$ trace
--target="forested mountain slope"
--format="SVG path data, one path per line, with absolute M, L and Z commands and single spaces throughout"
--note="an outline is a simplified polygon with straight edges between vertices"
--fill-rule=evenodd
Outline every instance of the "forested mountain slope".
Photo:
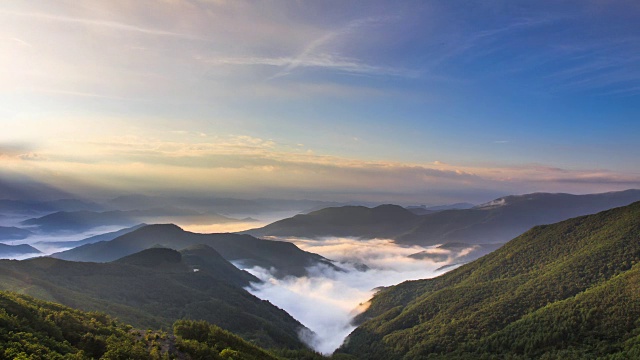
M 107 262 L 156 246 L 160 246 L 180 250 L 192 245 L 203 244 L 207 245 L 214 249 L 227 260 L 240 263 L 245 267 L 259 266 L 268 269 L 274 269 L 276 275 L 281 277 L 289 275 L 298 276 L 303 276 L 307 274 L 307 267 L 322 263 L 328 266 L 334 266 L 331 262 L 319 255 L 303 251 L 291 243 L 286 242 L 262 240 L 248 235 L 243 235 L 223 233 L 219 234 L 199 234 L 186 231 L 173 224 L 160 224 L 156 225 L 148 225 L 111 240 L 85 245 L 52 255 L 56 258 L 75 261 Z
M 298 332 L 304 327 L 284 311 L 266 301 L 262 301 L 242 288 L 258 280 L 246 272 L 236 268 L 225 260 L 213 249 L 205 245 L 189 247 L 181 253 L 171 249 L 151 248 L 110 263 L 74 262 L 45 257 L 20 261 L 0 260 L 0 289 L 16 291 L 83 310 L 105 312 L 135 326 L 146 328 L 169 328 L 174 321 L 184 318 L 205 320 L 237 334 L 262 346 L 268 347 L 305 348 L 298 338 Z
M 360 325 L 349 337 L 339 352 L 351 354 L 363 359 L 397 359 L 570 358 L 601 358 L 624 359 L 640 357 L 640 232 L 640 201 L 631 205 L 564 221 L 556 224 L 536 227 L 519 236 L 491 254 L 434 279 L 407 282 L 382 290 L 374 296 L 367 311 L 359 316 Z
M 93 312 L 89 313 L 48 302 L 37 300 L 31 297 L 8 292 L 0 292 L 0 359 L 129 359 L 146 360 L 179 359 L 275 360 L 277 357 L 236 336 L 217 327 L 203 322 L 180 320 L 173 325 L 173 334 L 159 331 L 148 331 L 138 330 L 114 320 L 106 315 Z

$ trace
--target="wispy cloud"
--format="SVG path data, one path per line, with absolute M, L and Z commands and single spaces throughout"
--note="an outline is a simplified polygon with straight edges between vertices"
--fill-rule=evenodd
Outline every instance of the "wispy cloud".
M 211 64 L 226 65 L 247 65 L 252 66 L 263 65 L 283 68 L 280 72 L 270 77 L 272 79 L 289 74 L 296 68 L 315 68 L 326 69 L 349 73 L 355 73 L 379 75 L 386 75 L 406 77 L 414 77 L 418 75 L 419 71 L 371 65 L 361 62 L 356 59 L 347 58 L 328 54 L 319 54 L 315 55 L 308 55 L 304 57 L 280 57 L 274 58 L 252 57 L 244 57 L 217 58 L 205 59 L 201 57 L 197 57 L 197 59 Z
M 336 30 L 329 31 L 307 44 L 299 54 L 291 59 L 291 61 L 279 72 L 275 74 L 272 78 L 286 75 L 298 67 L 303 66 L 317 66 L 321 64 L 327 67 L 335 67 L 345 69 L 362 69 L 367 68 L 352 61 L 331 61 L 332 56 L 324 54 L 317 54 L 318 49 L 328 44 L 332 41 L 339 37 L 344 36 L 366 25 L 380 21 L 382 19 L 370 18 L 364 18 L 351 21 L 342 27 Z M 324 60 L 317 61 L 319 58 Z
M 357 59 L 336 54 L 332 44 L 339 41 L 346 37 L 352 36 L 359 31 L 368 26 L 388 22 L 391 18 L 386 17 L 378 18 L 365 18 L 353 20 L 338 29 L 328 31 L 306 44 L 300 52 L 293 56 L 265 57 L 256 56 L 234 57 L 210 57 L 196 56 L 197 60 L 214 65 L 272 66 L 280 69 L 268 79 L 273 79 L 288 75 L 300 68 L 309 68 L 324 69 L 346 73 L 378 75 L 385 75 L 407 77 L 415 77 L 419 75 L 420 71 L 385 66 L 373 65 Z
M 199 133 L 186 132 L 178 134 L 186 140 L 182 142 L 134 136 L 126 136 L 101 140 L 67 142 L 56 148 L 38 152 L 36 156 L 15 159 L 29 160 L 29 166 L 52 170 L 71 178 L 83 178 L 88 181 L 143 192 L 187 187 L 193 191 L 241 192 L 247 195 L 257 195 L 267 191 L 272 194 L 297 192 L 321 196 L 326 199 L 337 194 L 353 199 L 373 199 L 418 202 L 420 197 L 427 196 L 432 199 L 447 195 L 439 201 L 476 201 L 478 196 L 539 191 L 594 192 L 640 186 L 640 174 L 623 173 L 600 169 L 568 169 L 538 164 L 511 166 L 490 165 L 480 166 L 463 166 L 440 162 L 424 164 L 366 160 L 318 154 L 303 146 L 281 144 L 272 140 L 243 135 L 226 137 L 209 134 L 203 137 Z M 466 191 L 476 192 L 473 198 L 465 197 Z M 148 179 L 163 179 L 156 183 Z M 482 202 L 492 199 L 482 197 Z
M 33 46 L 33 45 L 21 39 L 14 37 L 9 39 L 23 46 L 29 47 L 32 48 Z
M 139 26 L 112 21 L 106 20 L 86 18 L 80 18 L 58 15 L 34 12 L 23 12 L 4 10 L 0 9 L 0 14 L 5 15 L 50 21 L 72 24 L 76 24 L 88 26 L 102 27 L 121 31 L 134 32 L 157 36 L 165 36 L 196 40 L 204 40 L 204 39 L 196 36 L 158 29 L 141 27 Z

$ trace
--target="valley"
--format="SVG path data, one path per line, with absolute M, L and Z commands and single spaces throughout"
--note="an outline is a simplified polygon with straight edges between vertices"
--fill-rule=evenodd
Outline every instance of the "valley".
M 495 233 L 478 231 L 478 238 L 471 242 L 456 230 L 485 223 L 477 216 L 489 216 L 491 223 L 521 222 L 546 224 L 548 220 L 633 202 L 640 192 L 624 192 L 570 197 L 564 194 L 536 194 L 520 196 L 527 202 L 500 199 L 472 208 L 432 210 L 422 216 L 399 206 L 387 205 L 369 208 L 361 206 L 331 207 L 277 221 L 263 228 L 236 233 L 202 234 L 186 231 L 173 224 L 138 225 L 77 240 L 63 241 L 59 232 L 53 240 L 32 243 L 47 249 L 67 249 L 20 261 L 0 260 L 0 290 L 16 292 L 83 310 L 104 312 L 136 327 L 168 330 L 173 322 L 183 318 L 207 321 L 270 351 L 315 351 L 328 357 L 353 356 L 395 358 L 395 351 L 412 353 L 419 350 L 388 350 L 379 347 L 388 342 L 375 338 L 380 329 L 369 333 L 380 316 L 394 316 L 418 319 L 414 315 L 394 314 L 398 306 L 422 313 L 422 300 L 432 291 L 435 304 L 444 302 L 434 287 L 462 301 L 469 295 L 476 307 L 514 307 L 510 301 L 523 302 L 540 307 L 540 300 L 525 298 L 499 303 L 485 302 L 473 294 L 469 286 L 457 285 L 462 274 L 473 274 L 467 269 L 479 267 L 491 273 L 485 262 L 497 262 L 506 275 L 493 275 L 501 285 L 471 275 L 471 282 L 494 289 L 489 292 L 480 287 L 480 293 L 492 294 L 503 293 L 508 286 L 524 286 L 535 281 L 509 271 L 502 260 L 490 260 L 504 253 L 525 256 L 547 249 L 555 254 L 554 246 L 583 249 L 583 239 L 554 228 L 573 228 L 575 222 L 593 224 L 591 230 L 579 231 L 580 236 L 597 237 L 599 224 L 608 224 L 609 212 L 593 215 L 595 222 L 578 218 L 552 225 L 539 225 L 514 240 L 494 243 Z M 626 268 L 608 268 L 605 278 L 595 278 L 575 289 L 552 277 L 543 282 L 564 290 L 556 296 L 539 287 L 519 291 L 535 295 L 546 294 L 544 302 L 571 299 L 596 284 L 606 290 L 609 277 L 635 268 L 634 250 L 628 250 L 629 259 L 615 259 Z M 422 235 L 421 241 L 406 244 L 407 228 L 420 229 L 434 216 L 440 224 L 446 215 L 448 231 Z M 484 317 L 484 312 L 472 312 L 477 319 L 464 317 L 471 327 L 479 326 L 472 321 L 498 321 L 489 331 L 499 333 L 500 326 L 517 326 Z M 421 328 L 422 320 L 409 325 L 403 319 L 401 328 L 383 327 L 394 334 Z M 546 269 L 544 257 L 536 256 L 534 260 L 517 260 L 514 264 L 536 263 L 536 269 Z M 632 211 L 627 223 L 609 225 L 613 231 L 633 226 L 637 218 Z M 542 217 L 531 217 L 524 215 L 540 211 L 546 205 L 555 211 Z M 437 314 L 448 319 L 459 318 L 440 306 Z M 441 351 L 435 344 L 411 356 Z M 622 239 L 597 256 L 607 262 L 605 253 L 622 244 Z M 68 216 L 51 220 L 54 227 L 56 222 L 69 223 Z M 87 231 L 84 225 L 76 229 L 76 238 Z M 455 356 L 473 356 L 461 349 Z M 565 244 L 568 235 L 577 245 Z M 524 318 L 525 313 L 515 313 L 514 319 Z M 518 280 L 512 285 L 507 280 L 512 277 Z M 264 239 L 249 236 L 263 234 Z M 504 206 L 508 211 L 495 211 Z M 455 296 L 458 286 L 463 291 Z

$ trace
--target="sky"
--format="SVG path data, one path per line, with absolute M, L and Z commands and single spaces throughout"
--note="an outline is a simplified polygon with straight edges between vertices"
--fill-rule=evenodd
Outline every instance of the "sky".
M 480 203 L 504 195 L 539 191 L 585 193 L 640 188 L 640 4 L 636 1 L 370 1 L 112 0 L 108 1 L 18 0 L 0 3 L 0 178 L 28 179 L 85 196 L 106 196 L 127 193 L 164 194 L 168 193 L 390 202 L 433 205 L 462 201 Z

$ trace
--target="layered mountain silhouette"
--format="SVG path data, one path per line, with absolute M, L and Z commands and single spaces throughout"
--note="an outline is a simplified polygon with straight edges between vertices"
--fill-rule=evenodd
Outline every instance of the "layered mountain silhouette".
M 503 243 L 537 225 L 548 224 L 578 216 L 590 214 L 615 207 L 627 205 L 640 199 L 640 190 L 629 190 L 625 191 L 585 195 L 537 193 L 499 198 L 491 202 L 468 209 L 442 210 L 423 215 L 417 215 L 406 209 L 393 205 L 384 205 L 373 208 L 354 206 L 328 208 L 310 213 L 278 221 L 264 227 L 243 232 L 256 236 L 285 237 L 289 236 L 315 238 L 329 237 L 390 238 L 401 244 L 425 246 L 450 243 L 478 244 Z
M 254 229 L 244 232 L 256 236 L 290 236 L 312 238 L 317 238 L 334 236 L 339 237 L 384 238 L 392 238 L 405 231 L 418 225 L 423 218 L 398 205 L 382 205 L 372 208 L 361 206 L 354 206 L 332 207 L 323 209 L 306 214 L 300 214 L 288 219 L 284 219 L 258 229 Z
M 323 264 L 327 266 L 335 267 L 330 261 L 316 254 L 303 251 L 291 243 L 258 239 L 249 235 L 229 234 L 199 234 L 186 231 L 173 224 L 162 224 L 160 225 L 148 225 L 111 240 L 86 245 L 51 255 L 55 258 L 75 261 L 108 262 L 156 246 L 160 246 L 175 249 L 182 249 L 191 245 L 204 244 L 210 246 L 223 256 L 226 260 L 235 262 L 244 268 L 259 266 L 273 271 L 274 275 L 281 277 L 290 275 L 297 276 L 303 276 L 307 274 L 307 267 Z
M 24 239 L 28 237 L 33 234 L 31 231 L 24 229 L 16 227 L 6 227 L 0 226 L 0 241 L 5 240 L 19 240 Z
M 185 196 L 148 196 L 147 195 L 130 195 L 120 196 L 107 202 L 106 206 L 115 210 L 135 210 L 157 208 L 166 208 L 178 204 L 183 207 L 207 214 L 214 212 L 222 214 L 241 214 L 254 216 L 260 214 L 280 212 L 305 212 L 309 209 L 324 208 L 330 206 L 334 206 L 336 202 L 330 202 L 311 200 L 256 199 L 221 198 L 204 196 L 191 197 Z
M 381 290 L 374 296 L 368 309 L 356 319 L 360 324 L 338 351 L 362 359 L 467 359 L 500 358 L 526 359 L 535 358 L 601 358 L 618 359 L 637 358 L 640 350 L 640 201 L 627 206 L 567 220 L 556 224 L 535 227 L 488 255 L 434 279 L 410 281 Z
M 30 255 L 36 255 L 41 253 L 41 251 L 27 244 L 14 245 L 2 244 L 0 242 L 0 258 L 7 258 L 20 256 L 32 254 Z
M 37 231 L 45 233 L 68 232 L 82 232 L 90 230 L 97 227 L 112 226 L 131 226 L 137 224 L 137 221 L 124 212 L 118 211 L 97 212 L 93 211 L 74 211 L 70 212 L 64 211 L 61 211 L 36 218 L 29 219 L 21 222 L 21 225 L 35 227 Z
M 81 240 L 67 241 L 54 241 L 38 242 L 34 245 L 45 244 L 49 246 L 54 246 L 62 248 L 73 248 L 84 245 L 89 244 L 95 243 L 103 241 L 109 241 L 133 231 L 147 225 L 143 223 L 116 231 L 101 234 L 92 236 Z
M 61 211 L 100 211 L 105 209 L 101 205 L 91 202 L 71 198 L 67 199 L 63 199 L 47 201 L 23 200 L 0 199 L 0 213 L 21 214 L 34 214 L 51 213 Z
M 176 320 L 184 318 L 205 320 L 231 331 L 255 343 L 269 347 L 304 348 L 297 335 L 304 327 L 285 312 L 266 301 L 260 300 L 242 288 L 258 280 L 250 274 L 233 266 L 212 248 L 206 245 L 196 245 L 180 251 L 164 248 L 150 248 L 108 263 L 73 262 L 47 257 L 18 261 L 0 260 L 1 289 L 24 292 L 29 295 L 85 310 L 105 312 L 135 326 L 146 328 L 169 327 Z
M 454 203 L 454 204 L 435 206 L 410 206 L 406 207 L 406 209 L 417 215 L 424 215 L 433 213 L 439 211 L 457 209 L 467 209 L 475 207 L 470 203 Z
M 209 224 L 241 221 L 214 213 L 210 213 L 205 215 L 196 211 L 172 207 L 160 208 L 141 210 L 130 210 L 126 211 L 116 210 L 99 212 L 93 211 L 61 211 L 36 218 L 32 218 L 21 222 L 21 225 L 34 227 L 35 230 L 44 233 L 69 232 L 84 232 L 98 227 L 129 226 L 148 220 L 187 219 L 191 222 L 196 223 L 203 222 Z

